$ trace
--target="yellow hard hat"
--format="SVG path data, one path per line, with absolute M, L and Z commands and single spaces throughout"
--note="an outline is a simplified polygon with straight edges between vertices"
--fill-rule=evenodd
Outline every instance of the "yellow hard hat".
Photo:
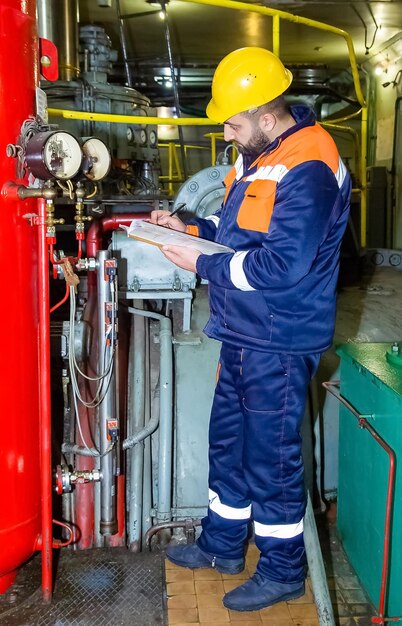
M 292 73 L 286 69 L 278 57 L 268 50 L 258 47 L 244 47 L 230 53 L 222 59 L 215 71 L 212 83 L 212 98 L 207 106 L 206 113 L 209 118 L 216 122 L 223 123 L 234 115 L 250 110 L 271 101 L 286 91 L 293 79 Z

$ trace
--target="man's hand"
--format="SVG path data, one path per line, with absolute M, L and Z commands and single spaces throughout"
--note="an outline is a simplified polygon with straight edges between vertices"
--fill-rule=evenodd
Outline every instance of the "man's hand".
M 168 246 L 163 246 L 161 249 L 164 255 L 171 261 L 181 268 L 196 273 L 196 263 L 198 258 L 202 253 L 198 250 L 192 248 L 181 246 L 176 246 L 170 245 Z
M 150 223 L 157 224 L 178 231 L 182 232 L 186 232 L 186 226 L 179 218 L 175 216 L 171 217 L 171 213 L 169 211 L 159 210 L 155 210 L 150 213 Z

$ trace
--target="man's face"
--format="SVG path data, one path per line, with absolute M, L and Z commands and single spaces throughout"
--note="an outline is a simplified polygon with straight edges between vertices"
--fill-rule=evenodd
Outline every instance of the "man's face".
M 225 141 L 235 143 L 240 153 L 247 155 L 251 155 L 260 154 L 266 147 L 269 143 L 268 137 L 261 129 L 259 123 L 259 118 L 253 119 L 238 114 L 228 119 L 224 124 L 224 137 Z

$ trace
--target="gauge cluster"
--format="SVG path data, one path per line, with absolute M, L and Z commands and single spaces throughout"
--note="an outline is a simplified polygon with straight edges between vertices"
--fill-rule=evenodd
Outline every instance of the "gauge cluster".
M 42 180 L 56 179 L 62 181 L 85 177 L 94 182 L 103 179 L 109 172 L 111 165 L 111 155 L 105 143 L 96 137 L 89 137 L 79 140 L 72 134 L 63 130 L 48 130 L 35 133 L 27 142 L 25 150 L 25 164 L 35 178 Z

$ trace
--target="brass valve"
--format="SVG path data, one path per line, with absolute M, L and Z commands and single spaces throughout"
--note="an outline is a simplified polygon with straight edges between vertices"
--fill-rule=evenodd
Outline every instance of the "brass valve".
M 64 224 L 65 222 L 64 218 L 55 219 L 54 215 L 55 209 L 53 197 L 48 199 L 46 199 L 46 236 L 51 238 L 55 237 L 55 226 L 58 224 Z

